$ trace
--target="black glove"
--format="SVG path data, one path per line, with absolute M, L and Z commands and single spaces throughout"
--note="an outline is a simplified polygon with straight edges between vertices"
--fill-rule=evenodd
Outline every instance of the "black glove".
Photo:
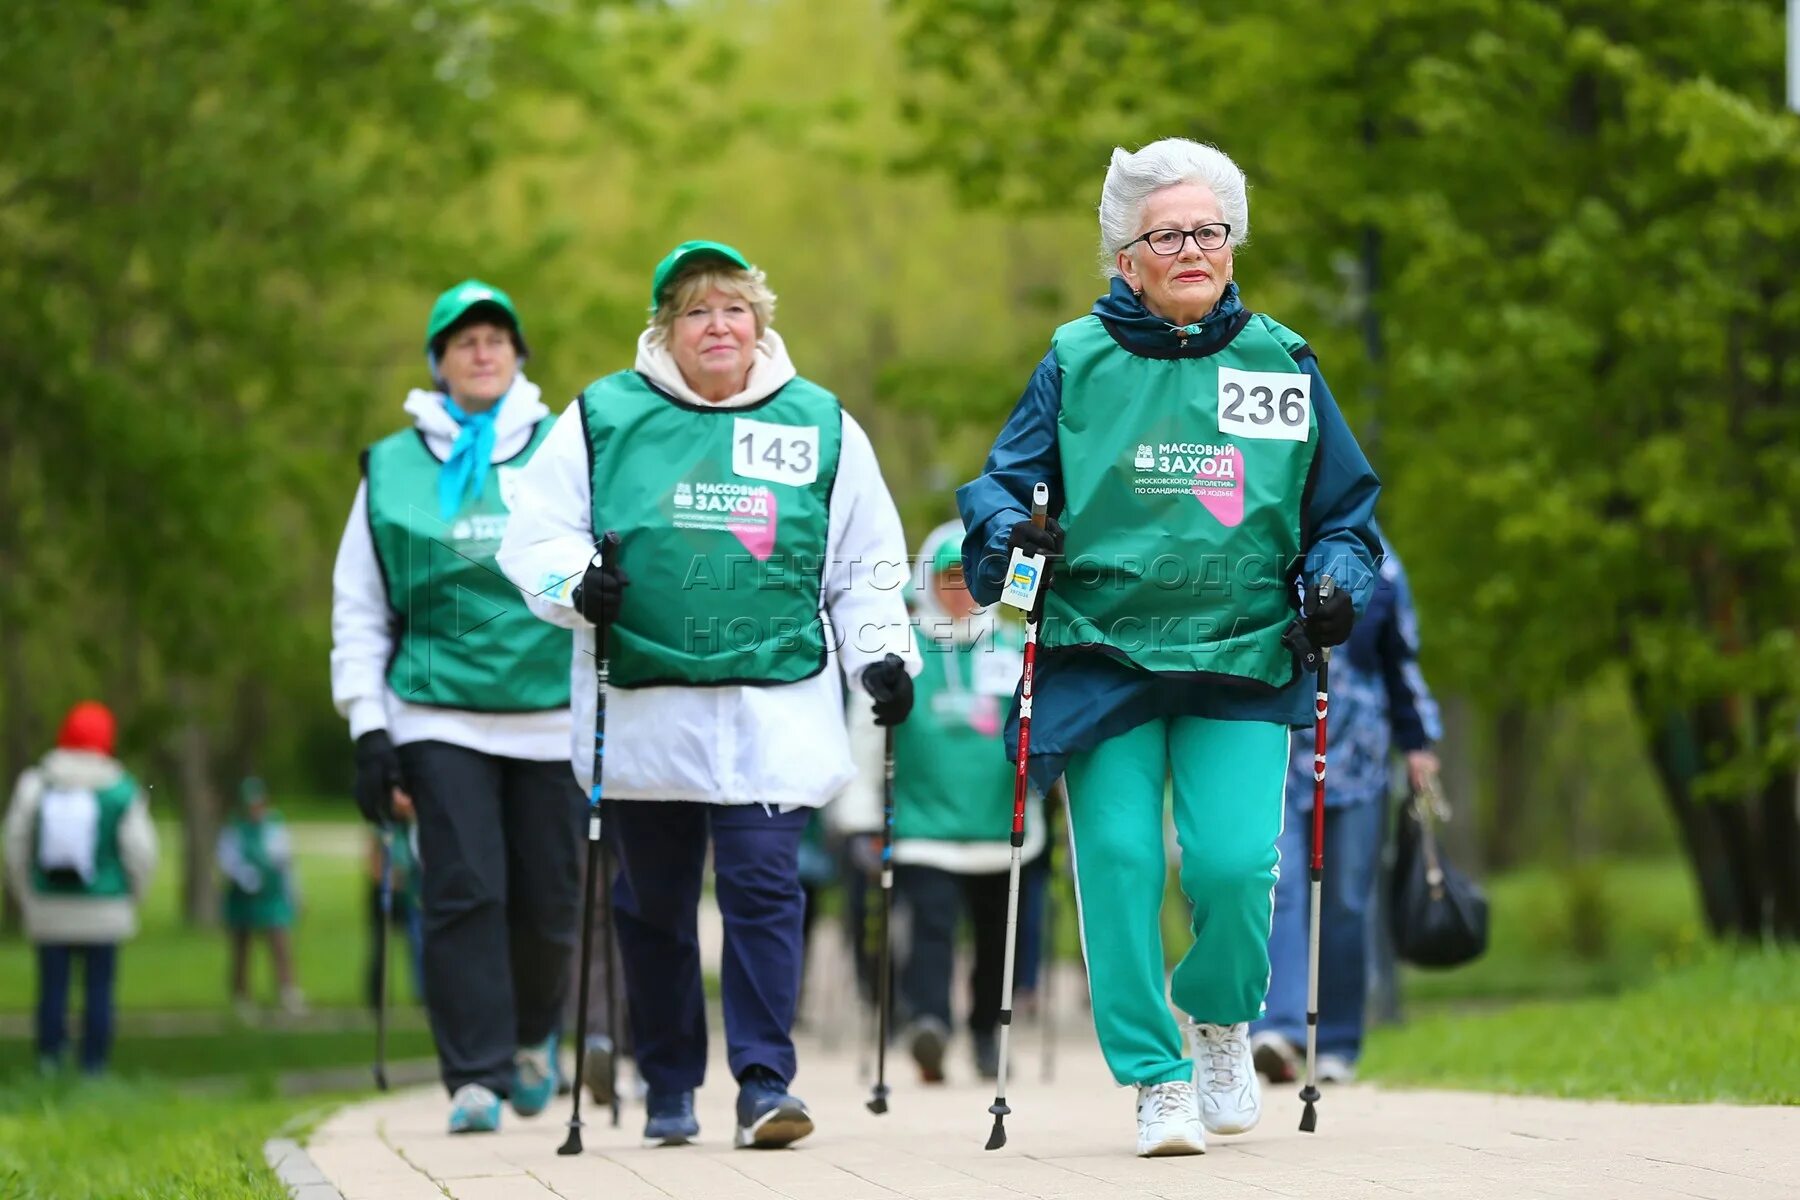
M 1314 647 L 1322 648 L 1340 645 L 1349 639 L 1356 617 L 1350 594 L 1341 589 L 1334 589 L 1329 596 L 1321 597 L 1319 587 L 1315 584 L 1307 590 L 1303 622 L 1308 639 Z
M 1051 566 L 1062 556 L 1064 545 L 1064 531 L 1055 520 L 1046 519 L 1044 527 L 1040 529 L 1030 520 L 1020 521 L 1012 527 L 1007 544 L 1008 553 L 1016 549 L 1022 550 L 1027 554 L 1044 554 L 1047 568 Z
M 905 721 L 913 705 L 914 697 L 913 681 L 906 671 L 903 660 L 897 655 L 890 653 L 879 663 L 870 666 L 863 671 L 862 681 L 865 689 L 873 699 L 877 726 L 897 725 Z
M 597 627 L 611 624 L 616 620 L 621 606 L 623 589 L 630 584 L 629 575 L 616 564 L 616 540 L 609 539 L 602 556 L 603 562 L 597 567 L 591 563 L 571 595 L 572 604 L 582 616 Z
M 371 823 L 380 826 L 392 820 L 392 789 L 403 785 L 400 763 L 394 744 L 385 730 L 370 730 L 356 739 L 354 755 L 355 767 L 354 798 L 364 818 Z

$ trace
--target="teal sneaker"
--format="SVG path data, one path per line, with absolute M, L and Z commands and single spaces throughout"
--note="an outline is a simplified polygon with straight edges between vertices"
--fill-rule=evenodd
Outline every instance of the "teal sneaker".
M 534 1046 L 518 1048 L 514 1057 L 514 1071 L 509 1098 L 514 1111 L 522 1117 L 536 1116 L 544 1111 L 556 1094 L 558 1077 L 557 1036 L 553 1034 L 544 1041 Z
M 499 1126 L 501 1115 L 501 1103 L 499 1097 L 483 1085 L 470 1083 L 464 1085 L 454 1093 L 449 1121 L 449 1133 L 454 1134 L 496 1132 Z

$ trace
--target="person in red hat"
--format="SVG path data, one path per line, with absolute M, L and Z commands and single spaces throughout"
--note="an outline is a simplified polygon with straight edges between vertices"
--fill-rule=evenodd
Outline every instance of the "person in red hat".
M 156 838 L 145 794 L 114 757 L 117 724 L 110 710 L 96 701 L 81 701 L 67 713 L 53 750 L 17 780 L 5 824 L 5 862 L 9 885 L 22 904 L 25 934 L 36 946 L 39 977 L 36 1034 L 40 1070 L 49 1074 L 62 1068 L 68 1044 L 67 1010 L 75 960 L 81 959 L 85 997 L 80 1066 L 89 1075 L 105 1070 L 113 1035 L 114 985 L 118 945 L 137 933 L 137 908 L 148 886 L 157 858 Z

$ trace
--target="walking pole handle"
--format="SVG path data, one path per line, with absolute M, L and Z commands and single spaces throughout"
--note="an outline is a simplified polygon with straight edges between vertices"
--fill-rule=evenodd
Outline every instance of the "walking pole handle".
M 1034 484 L 1032 503 L 1031 519 L 1033 524 L 1040 529 L 1044 528 L 1047 518 L 1048 494 L 1047 484 L 1041 481 Z

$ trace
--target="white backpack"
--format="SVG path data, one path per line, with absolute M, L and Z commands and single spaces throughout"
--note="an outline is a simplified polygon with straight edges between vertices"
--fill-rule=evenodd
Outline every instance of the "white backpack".
M 51 879 L 76 877 L 84 885 L 93 883 L 100 832 L 101 807 L 97 794 L 91 790 L 51 787 L 44 792 L 40 801 L 38 825 L 38 865 Z

